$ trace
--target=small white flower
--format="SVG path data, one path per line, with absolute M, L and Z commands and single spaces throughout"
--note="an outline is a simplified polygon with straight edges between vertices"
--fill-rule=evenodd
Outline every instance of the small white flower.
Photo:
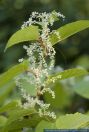
M 22 62 L 23 62 L 24 59 L 22 58 L 17 61 L 21 63 Z
M 56 78 L 61 79 L 62 77 L 62 75 L 58 75 L 58 77 Z
M 58 38 L 59 39 L 61 39 L 60 33 L 57 31 L 54 32 Z

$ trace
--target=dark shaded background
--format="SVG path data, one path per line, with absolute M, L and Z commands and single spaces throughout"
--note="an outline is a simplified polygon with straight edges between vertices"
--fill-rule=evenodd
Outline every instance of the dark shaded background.
M 11 35 L 19 29 L 21 29 L 20 28 L 24 21 L 28 20 L 29 17 L 32 11 L 45 12 L 43 11 L 49 12 L 54 10 L 59 11 L 65 15 L 66 17 L 65 21 L 61 21 L 57 23 L 56 24 L 54 28 L 56 29 L 58 27 L 67 23 L 69 23 L 78 20 L 85 19 L 89 19 L 89 0 L 0 0 L 0 70 L 1 74 L 4 70 L 5 71 L 13 65 L 17 63 L 19 58 L 23 57 L 23 55 L 25 55 L 21 45 L 16 45 L 9 49 L 4 53 L 4 49 L 7 42 Z M 89 70 L 89 30 L 85 30 L 63 41 L 57 45 L 55 45 L 55 48 L 57 52 L 56 55 L 56 65 L 59 65 L 65 68 L 66 69 L 70 67 L 82 66 L 88 70 Z M 84 105 L 85 109 L 89 108 L 88 107 L 89 101 L 81 98 L 78 99 L 80 103 L 77 104 L 76 102 L 77 98 L 76 98 L 74 107 L 78 107 L 75 105 Z

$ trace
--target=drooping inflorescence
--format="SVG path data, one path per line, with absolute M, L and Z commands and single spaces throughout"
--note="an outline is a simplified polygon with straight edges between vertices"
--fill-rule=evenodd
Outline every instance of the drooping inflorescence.
M 45 84 L 45 81 L 48 77 L 50 73 L 50 72 L 54 66 L 55 60 L 54 62 L 55 51 L 53 47 L 52 46 L 49 35 L 52 32 L 49 27 L 52 26 L 55 21 L 58 20 L 58 17 L 62 17 L 64 19 L 65 17 L 60 13 L 53 11 L 52 13 L 48 13 L 44 12 L 45 13 L 32 12 L 32 13 L 28 21 L 24 23 L 21 27 L 23 29 L 32 25 L 36 25 L 39 26 L 40 32 L 40 36 L 39 40 L 33 43 L 29 44 L 29 46 L 24 45 L 23 47 L 26 51 L 28 58 L 29 65 L 28 69 L 25 74 L 21 75 L 20 76 L 16 78 L 16 84 L 20 89 L 22 97 L 25 99 L 25 103 L 21 106 L 25 108 L 39 106 L 38 110 L 39 116 L 48 116 L 53 118 L 54 120 L 56 117 L 56 116 L 54 112 L 51 112 L 47 109 L 49 109 L 50 104 L 43 103 L 45 102 L 38 97 L 42 96 L 45 92 L 49 92 L 52 96 L 52 98 L 55 98 L 55 94 L 54 91 Z M 30 83 L 32 85 L 34 85 L 36 92 L 35 98 L 27 92 L 23 86 L 21 82 L 21 80 L 24 80 L 28 82 L 30 87 Z M 55 33 L 60 40 L 60 36 L 61 37 L 59 33 L 55 31 Z M 19 62 L 21 62 L 23 61 L 23 57 L 22 59 L 19 59 Z

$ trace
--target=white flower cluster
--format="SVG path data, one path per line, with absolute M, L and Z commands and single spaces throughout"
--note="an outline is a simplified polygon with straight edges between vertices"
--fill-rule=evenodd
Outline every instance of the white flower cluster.
M 39 26 L 40 24 L 40 37 L 38 41 L 34 43 L 32 43 L 28 46 L 24 45 L 23 47 L 26 51 L 28 57 L 29 65 L 27 72 L 27 73 L 25 76 L 23 75 L 16 79 L 16 85 L 21 89 L 21 93 L 23 97 L 26 101 L 27 102 L 23 104 L 23 108 L 34 107 L 37 105 L 39 106 L 39 108 L 38 112 L 40 116 L 48 116 L 54 119 L 56 118 L 56 116 L 54 112 L 47 111 L 50 105 L 45 103 L 39 99 L 39 96 L 44 94 L 45 92 L 49 92 L 52 96 L 52 98 L 55 98 L 55 94 L 53 90 L 52 92 L 51 88 L 48 88 L 46 84 L 45 86 L 45 81 L 47 78 L 50 72 L 54 66 L 54 62 L 55 51 L 50 41 L 49 34 L 51 32 L 49 26 L 49 25 L 52 26 L 54 22 L 59 18 L 57 17 L 61 17 L 64 19 L 65 17 L 61 14 L 54 11 L 52 13 L 48 13 L 44 12 L 45 13 L 32 12 L 32 13 L 28 21 L 23 24 L 21 28 L 23 29 L 24 28 L 34 24 Z M 21 79 L 25 79 L 29 84 L 33 84 L 34 85 L 37 92 L 36 96 L 34 97 L 30 96 L 24 89 L 23 91 L 23 87 L 20 81 L 19 80 Z M 60 40 L 60 34 L 57 32 L 55 32 L 55 33 Z M 19 59 L 19 62 L 21 62 L 23 61 L 23 57 L 22 59 Z M 56 81 L 55 80 L 55 78 L 53 78 L 52 82 Z M 61 78 L 61 76 L 58 76 L 58 78 Z
M 25 22 L 24 23 L 21 27 L 22 29 L 28 26 L 36 24 L 40 25 L 45 27 L 46 26 L 50 24 L 52 26 L 56 18 L 57 21 L 58 17 L 64 18 L 62 19 L 65 19 L 65 16 L 59 12 L 54 11 L 51 13 L 42 12 L 44 13 L 35 12 L 31 12 L 33 13 L 31 14 L 29 20 Z M 50 31 L 48 28 L 48 33 Z
M 39 115 L 40 117 L 45 116 L 49 116 L 51 118 L 56 119 L 56 116 L 54 112 L 47 111 L 40 108 L 39 111 Z
M 53 91 L 49 88 L 44 88 L 41 92 L 41 94 L 45 94 L 43 93 L 48 92 L 52 95 L 52 98 L 55 98 L 55 94 L 54 91 Z
M 57 80 L 62 78 L 62 75 L 58 74 L 60 75 L 56 75 L 55 77 L 51 77 L 50 79 L 50 76 L 46 82 L 46 85 L 50 83 L 55 83 Z
M 56 31 L 54 32 L 58 39 L 60 40 L 61 38 L 59 32 Z
M 22 58 L 17 61 L 19 62 L 23 62 L 24 59 Z

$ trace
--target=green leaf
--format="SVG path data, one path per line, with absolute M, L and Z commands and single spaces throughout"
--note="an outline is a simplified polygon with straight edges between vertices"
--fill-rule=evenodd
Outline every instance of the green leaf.
M 56 127 L 59 129 L 77 129 L 87 127 L 88 124 L 89 126 L 89 116 L 79 113 L 74 113 L 76 114 L 69 114 L 61 116 L 56 120 Z
M 32 96 L 36 96 L 37 92 L 37 91 L 34 85 L 29 82 L 25 79 L 24 78 L 19 80 L 20 81 L 22 85 L 24 90 L 29 94 Z M 29 77 L 26 76 L 26 77 L 29 81 Z M 24 76 L 25 76 L 25 75 L 24 74 Z
M 28 63 L 29 62 L 25 61 L 24 62 L 16 65 L 11 68 L 6 72 L 2 74 L 1 73 L 0 80 L 0 88 L 4 85 L 10 81 L 15 77 L 21 73 L 27 70 L 28 66 Z
M 10 123 L 19 119 L 25 116 L 29 116 L 30 115 L 38 113 L 37 112 L 35 109 L 31 108 L 26 109 L 21 107 L 20 109 L 20 107 L 15 109 L 11 112 L 10 111 L 10 116 L 8 120 L 7 124 L 11 124 Z
M 65 70 L 62 72 L 49 76 L 47 80 L 46 84 L 48 84 L 57 80 L 61 80 L 73 77 L 79 77 L 77 76 L 87 75 L 88 73 L 86 70 L 77 68 L 72 68 L 74 69 Z
M 5 124 L 7 120 L 7 118 L 6 117 L 1 115 L 0 118 L 0 128 L 5 125 Z
M 20 108 L 17 108 L 13 110 L 9 113 L 9 117 L 7 122 L 6 123 L 4 130 L 4 131 L 8 130 L 17 129 L 29 126 L 29 127 L 34 126 L 38 121 L 39 123 L 39 117 L 36 110 L 33 108 L 29 108 L 25 109 L 21 107 L 22 108 L 18 107 Z
M 0 90 L 0 103 L 2 104 L 4 100 L 8 97 L 11 92 L 15 87 L 15 85 L 14 81 L 10 81 L 10 82 L 3 86 Z
M 13 100 L 13 101 L 5 105 L 0 108 L 0 113 L 3 113 L 11 110 L 15 108 L 20 106 L 20 101 L 18 100 Z
M 46 121 L 42 121 L 37 125 L 36 130 L 36 132 L 43 132 L 45 128 L 46 129 L 56 129 L 55 121 L 54 123 L 53 123 Z
M 14 131 L 20 129 L 25 128 L 36 127 L 36 126 L 40 121 L 41 120 L 39 116 L 33 114 L 33 116 L 32 114 L 30 118 L 30 113 L 29 116 L 27 119 L 25 118 L 17 120 L 14 121 L 10 123 L 5 126 L 4 131 L 5 132 L 5 130 Z M 16 132 L 17 132 L 18 131 L 16 131 Z M 30 131 L 29 130 L 29 132 L 30 132 Z
M 39 116 L 37 111 L 33 108 L 26 108 L 26 109 L 22 107 L 20 109 L 20 107 L 15 109 L 11 111 L 10 110 L 9 117 L 4 128 L 4 132 L 6 132 L 6 130 L 15 130 L 27 127 L 32 127 L 32 128 L 37 126 L 38 123 L 43 119 L 48 120 L 47 117 L 42 117 L 42 118 Z M 50 122 L 52 120 L 51 118 Z
M 44 99 L 46 103 L 50 104 L 50 107 L 54 109 L 62 109 L 70 104 L 71 101 L 70 96 L 71 94 L 68 88 L 64 87 L 60 82 L 56 82 L 51 89 L 55 92 L 55 99 L 53 99 L 51 95 L 47 92 L 44 94 Z
M 53 32 L 50 36 L 50 38 L 52 45 L 54 45 L 59 42 L 69 37 L 74 34 L 76 34 L 76 33 L 81 31 L 87 28 L 89 28 L 89 20 L 81 20 L 79 21 L 73 22 L 65 25 L 56 30 L 56 32 L 58 32 L 60 36 L 60 38 L 58 38 L 58 36 L 54 33 Z
M 6 49 L 5 50 L 10 47 L 14 45 L 22 42 L 34 40 L 38 40 L 39 36 L 39 31 L 37 26 L 31 26 L 27 27 L 23 29 L 21 29 L 12 35 L 12 36 L 9 40 L 6 46 Z
M 89 80 L 82 80 L 78 82 L 73 86 L 73 89 L 76 93 L 85 98 L 89 99 Z

